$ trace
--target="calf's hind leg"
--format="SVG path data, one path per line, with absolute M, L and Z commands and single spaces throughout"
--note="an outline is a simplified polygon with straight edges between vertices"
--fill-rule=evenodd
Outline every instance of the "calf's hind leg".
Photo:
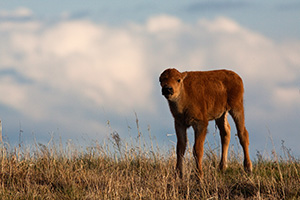
M 220 164 L 219 166 L 220 170 L 225 170 L 227 167 L 227 159 L 228 151 L 230 140 L 230 126 L 227 119 L 227 112 L 225 112 L 221 117 L 215 120 L 216 124 L 219 129 L 221 138 L 222 148 L 222 154 Z
M 245 171 L 250 172 L 252 172 L 252 164 L 250 159 L 249 150 L 249 136 L 248 132 L 245 127 L 244 112 L 244 108 L 237 110 L 231 110 L 230 113 L 233 118 L 234 121 L 237 129 L 237 133 L 239 138 L 240 143 L 243 149 L 244 155 L 244 167 Z

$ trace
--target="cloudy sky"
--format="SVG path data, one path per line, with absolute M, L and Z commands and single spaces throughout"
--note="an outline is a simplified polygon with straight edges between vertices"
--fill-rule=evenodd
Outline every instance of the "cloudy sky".
M 223 1 L 219 0 L 201 1 L 142 1 L 138 0 L 120 1 L 79 0 L 67 1 L 40 1 L 34 0 L 20 1 L 14 0 L 6 1 L 0 0 L 0 118 L 3 124 L 3 132 L 5 140 L 13 144 L 19 142 L 20 134 L 23 141 L 32 141 L 35 136 L 39 142 L 48 142 L 52 135 L 62 138 L 64 142 L 70 139 L 79 143 L 106 140 L 112 131 L 117 131 L 123 139 L 137 136 L 135 112 L 138 117 L 140 129 L 147 139 L 149 129 L 160 145 L 169 148 L 176 140 L 174 134 L 173 121 L 165 99 L 161 95 L 158 78 L 164 68 L 175 67 L 182 71 L 193 70 L 230 69 L 240 74 L 244 80 L 245 92 L 246 125 L 250 134 L 250 150 L 253 158 L 257 151 L 268 151 L 273 148 L 272 139 L 277 150 L 280 151 L 282 141 L 296 155 L 300 155 L 300 124 L 300 4 L 297 0 L 277 1 Z M 209 126 L 208 141 L 214 143 L 214 121 Z M 189 131 L 190 140 L 193 141 L 193 133 Z M 236 133 L 232 123 L 232 136 Z

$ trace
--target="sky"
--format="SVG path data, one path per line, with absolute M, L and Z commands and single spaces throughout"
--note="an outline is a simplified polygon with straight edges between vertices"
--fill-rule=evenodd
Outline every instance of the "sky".
M 53 136 L 62 138 L 63 142 L 74 141 L 79 144 L 88 144 L 92 142 L 107 140 L 112 132 L 116 132 L 125 140 L 137 137 L 138 128 L 145 136 L 146 140 L 151 136 L 156 140 L 161 149 L 170 149 L 176 141 L 172 118 L 166 101 L 161 94 L 158 78 L 163 69 L 172 67 L 182 71 L 224 69 L 234 70 L 243 78 L 245 87 L 245 110 L 246 124 L 250 137 L 250 150 L 252 159 L 258 152 L 270 155 L 273 148 L 280 152 L 283 145 L 292 151 L 294 155 L 300 156 L 300 125 L 300 2 L 291 0 L 284 1 L 237 1 L 233 0 L 187 1 L 172 0 L 160 1 L 142 1 L 138 0 L 120 1 L 79 0 L 67 1 L 42 1 L 32 0 L 22 1 L 12 0 L 8 1 L 0 0 L 0 94 L 0 117 L 3 127 L 3 139 L 11 144 L 36 140 L 46 144 Z M 208 143 L 220 143 L 214 122 L 210 122 L 207 138 Z M 231 120 L 232 148 L 239 148 L 234 136 L 237 132 Z M 189 130 L 189 140 L 193 144 L 193 131 Z M 137 129 L 136 118 L 139 124 Z

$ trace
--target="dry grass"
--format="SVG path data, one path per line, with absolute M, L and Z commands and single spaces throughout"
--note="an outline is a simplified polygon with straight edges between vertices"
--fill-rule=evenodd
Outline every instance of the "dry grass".
M 218 150 L 206 150 L 204 161 L 204 178 L 199 181 L 190 149 L 187 151 L 185 162 L 185 175 L 183 179 L 178 179 L 174 173 L 176 158 L 173 149 L 166 153 L 162 153 L 158 148 L 154 149 L 152 140 L 150 145 L 145 144 L 140 132 L 137 138 L 128 143 L 120 138 L 118 134 L 113 132 L 109 141 L 101 145 L 97 143 L 91 147 L 85 149 L 79 148 L 70 143 L 65 147 L 60 143 L 49 142 L 46 146 L 41 144 L 26 148 L 21 145 L 12 149 L 6 144 L 2 144 L 0 148 L 0 199 L 300 199 L 300 162 L 290 155 L 289 151 L 285 149 L 285 158 L 278 158 L 274 152 L 271 158 L 266 159 L 258 153 L 257 157 L 254 163 L 254 172 L 250 175 L 246 174 L 242 168 L 241 155 L 231 152 L 228 170 L 222 173 L 218 169 Z

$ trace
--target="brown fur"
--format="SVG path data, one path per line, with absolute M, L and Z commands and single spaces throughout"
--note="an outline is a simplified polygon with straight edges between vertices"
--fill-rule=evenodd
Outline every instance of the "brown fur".
M 186 131 L 188 127 L 192 126 L 195 132 L 194 155 L 200 175 L 202 175 L 202 162 L 204 143 L 209 120 L 215 120 L 220 132 L 222 147 L 222 155 L 219 169 L 224 170 L 227 166 L 227 156 L 230 139 L 230 126 L 227 120 L 227 113 L 229 112 L 233 119 L 237 128 L 238 136 L 244 152 L 244 167 L 246 171 L 252 172 L 252 164 L 250 159 L 248 147 L 249 145 L 249 139 L 248 132 L 245 127 L 244 116 L 243 95 L 244 91 L 242 79 L 233 71 L 225 70 L 185 72 L 181 73 L 175 69 L 166 69 L 161 75 L 159 80 L 162 88 L 162 92 L 168 101 L 171 112 L 175 120 L 175 127 L 177 138 L 177 163 L 176 168 L 182 178 L 183 161 L 187 140 L 187 135 Z

